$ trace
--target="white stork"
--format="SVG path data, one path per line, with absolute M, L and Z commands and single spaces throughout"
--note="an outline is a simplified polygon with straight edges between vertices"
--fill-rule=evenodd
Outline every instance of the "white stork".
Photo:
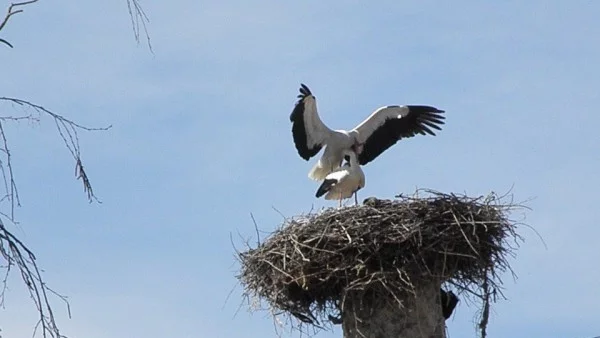
M 294 143 L 299 155 L 307 161 L 325 147 L 324 153 L 309 173 L 309 177 L 314 180 L 323 180 L 330 173 L 341 166 L 344 150 L 348 150 L 354 145 L 357 151 L 359 164 L 364 165 L 373 160 L 400 139 L 413 137 L 418 134 L 436 136 L 432 129 L 441 130 L 445 117 L 441 115 L 444 111 L 431 106 L 419 105 L 393 105 L 380 107 L 351 131 L 341 130 L 332 130 L 321 121 L 317 110 L 316 99 L 307 86 L 301 83 L 299 98 L 290 116 Z
M 358 204 L 357 195 L 357 191 L 361 189 L 365 186 L 365 176 L 358 162 L 355 146 L 351 146 L 352 151 L 344 150 L 343 152 L 344 156 L 347 161 L 344 165 L 327 175 L 316 193 L 317 199 L 327 193 L 324 198 L 327 200 L 331 200 L 338 199 L 341 207 L 343 199 L 350 198 L 354 193 L 356 206 Z

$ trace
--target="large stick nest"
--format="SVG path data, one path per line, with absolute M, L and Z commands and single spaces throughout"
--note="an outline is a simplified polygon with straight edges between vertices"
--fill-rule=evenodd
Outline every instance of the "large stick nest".
M 517 205 L 502 203 L 497 195 L 475 198 L 428 191 L 428 197 L 401 197 L 392 201 L 369 198 L 360 206 L 324 210 L 320 213 L 305 215 L 285 220 L 281 227 L 256 248 L 240 253 L 241 271 L 238 277 L 244 287 L 246 296 L 265 301 L 275 313 L 287 313 L 306 323 L 318 325 L 320 321 L 332 320 L 332 316 L 339 313 L 340 305 L 348 294 L 366 293 L 375 290 L 388 293 L 387 299 L 401 299 L 400 292 L 411 292 L 418 283 L 435 280 L 452 284 L 460 291 L 480 297 L 484 302 L 482 309 L 482 335 L 485 335 L 490 296 L 497 293 L 501 284 L 498 274 L 509 268 L 507 256 L 512 254 L 516 247 L 515 223 L 508 219 L 508 212 Z

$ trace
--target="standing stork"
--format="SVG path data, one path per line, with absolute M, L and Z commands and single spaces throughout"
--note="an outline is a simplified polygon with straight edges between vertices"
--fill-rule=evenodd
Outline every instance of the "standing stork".
M 396 105 L 384 106 L 377 109 L 367 118 L 352 130 L 332 130 L 321 121 L 317 110 L 316 99 L 307 86 L 301 83 L 299 98 L 290 116 L 293 138 L 298 154 L 307 161 L 325 147 L 324 153 L 308 174 L 311 179 L 320 181 L 333 171 L 341 166 L 344 152 L 354 146 L 357 151 L 359 164 L 364 165 L 370 162 L 401 139 L 413 137 L 418 134 L 435 136 L 433 129 L 440 130 L 445 118 L 442 114 L 444 111 L 431 106 L 419 105 Z
M 355 205 L 358 205 L 357 192 L 365 186 L 365 177 L 364 173 L 360 167 L 357 156 L 355 146 L 351 146 L 351 151 L 345 150 L 343 152 L 344 158 L 348 161 L 344 165 L 327 175 L 316 193 L 317 199 L 327 193 L 324 198 L 327 200 L 331 200 L 338 199 L 340 207 L 342 206 L 342 200 L 349 198 L 354 194 L 355 200 Z

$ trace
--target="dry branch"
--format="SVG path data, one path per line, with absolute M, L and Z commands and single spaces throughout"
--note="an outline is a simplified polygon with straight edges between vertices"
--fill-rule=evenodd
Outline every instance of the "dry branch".
M 39 315 L 39 321 L 34 331 L 34 337 L 39 329 L 43 337 L 51 337 L 55 338 L 64 337 L 59 333 L 49 301 L 48 294 L 53 294 L 66 302 L 70 317 L 69 305 L 66 298 L 56 293 L 45 284 L 36 263 L 34 254 L 6 228 L 2 220 L 3 218 L 15 224 L 15 206 L 20 206 L 18 191 L 13 170 L 12 159 L 4 124 L 22 121 L 39 122 L 41 114 L 49 116 L 54 120 L 58 132 L 75 161 L 75 174 L 77 178 L 82 180 L 84 190 L 90 203 L 94 200 L 99 201 L 94 194 L 90 181 L 82 163 L 79 144 L 78 131 L 105 130 L 109 128 L 89 128 L 78 124 L 29 101 L 7 97 L 0 97 L 0 101 L 8 102 L 14 105 L 19 106 L 30 113 L 20 116 L 0 116 L 0 168 L 6 193 L 0 197 L 0 204 L 9 200 L 10 212 L 0 211 L 0 258 L 7 262 L 0 264 L 0 270 L 4 269 L 0 294 L 0 306 L 3 306 L 9 273 L 13 267 L 17 268 L 37 308 Z M 146 36 L 148 47 L 152 53 L 152 48 L 146 24 L 149 20 L 138 0 L 126 0 L 133 28 L 135 39 L 139 44 L 140 24 Z M 22 7 L 40 1 L 30 0 L 10 4 L 4 17 L 0 21 L 0 35 L 13 15 L 23 12 Z M 0 38 L 0 43 L 13 47 L 7 40 Z
M 460 293 L 469 293 L 480 298 L 484 307 L 489 307 L 491 296 L 500 292 L 501 282 L 499 274 L 510 269 L 507 259 L 516 249 L 520 237 L 515 233 L 516 224 L 508 218 L 508 211 L 521 206 L 503 202 L 494 194 L 478 198 L 428 191 L 428 197 L 400 197 L 396 200 L 367 199 L 362 206 L 326 210 L 320 213 L 304 215 L 285 220 L 281 227 L 260 245 L 238 254 L 242 269 L 238 277 L 248 298 L 255 304 L 265 301 L 274 314 L 287 314 L 306 324 L 321 325 L 343 315 L 344 303 L 349 299 L 361 299 L 368 308 L 390 306 L 376 302 L 391 300 L 402 306 L 403 301 L 422 286 L 446 283 L 453 286 Z M 487 318 L 481 318 L 483 334 Z
M 75 174 L 77 178 L 82 180 L 84 192 L 85 192 L 89 201 L 96 201 L 100 202 L 94 194 L 87 174 L 84 169 L 81 158 L 78 130 L 91 131 L 102 131 L 110 129 L 112 126 L 100 128 L 91 128 L 84 126 L 72 121 L 41 106 L 21 99 L 6 97 L 0 97 L 0 101 L 8 102 L 25 108 L 26 115 L 18 116 L 0 116 L 0 150 L 5 156 L 4 161 L 0 158 L 0 170 L 3 176 L 6 193 L 2 198 L 2 200 L 8 199 L 11 203 L 11 208 L 10 219 L 14 222 L 14 208 L 19 205 L 18 191 L 16 187 L 14 175 L 12 167 L 11 155 L 3 125 L 4 122 L 12 121 L 10 122 L 26 120 L 30 122 L 39 122 L 41 114 L 49 116 L 53 119 L 59 135 L 73 158 L 75 162 Z
M 9 20 L 13 15 L 23 12 L 23 9 L 19 9 L 23 6 L 25 6 L 36 2 L 40 0 L 29 0 L 31 1 L 27 1 L 15 3 L 11 3 L 11 4 L 8 8 L 7 13 L 3 19 L 0 23 L 0 31 L 2 31 Z M 11 44 L 7 41 L 3 39 L 0 39 L 0 43 L 1 42 L 7 45 L 12 48 L 13 48 L 12 44 Z
M 148 30 L 147 23 L 149 23 L 149 19 L 142 7 L 139 0 L 127 0 L 127 5 L 135 40 L 139 43 L 141 30 L 144 32 L 149 50 L 153 53 L 152 47 Z M 10 19 L 14 15 L 23 12 L 22 7 L 31 4 L 38 2 L 40 0 L 30 0 L 16 3 L 11 3 L 4 18 L 0 22 L 0 32 L 3 30 Z M 5 39 L 0 38 L 0 42 L 12 48 L 14 46 Z
M 21 107 L 22 115 L 10 116 L 0 116 L 0 170 L 2 174 L 5 192 L 0 201 L 9 203 L 10 212 L 0 212 L 0 260 L 6 262 L 0 265 L 0 269 L 4 269 L 2 284 L 0 291 L 0 305 L 3 305 L 6 288 L 9 274 L 13 268 L 17 269 L 37 309 L 38 315 L 38 322 L 34 336 L 38 330 L 43 337 L 49 337 L 58 338 L 62 337 L 56 324 L 49 298 L 50 294 L 56 296 L 66 303 L 67 309 L 70 315 L 69 305 L 65 297 L 58 294 L 48 287 L 43 280 L 39 269 L 36 263 L 36 258 L 32 251 L 6 228 L 3 218 L 12 224 L 16 223 L 15 216 L 15 207 L 19 205 L 19 196 L 13 168 L 12 155 L 9 145 L 6 129 L 7 125 L 24 121 L 35 123 L 39 122 L 42 115 L 49 116 L 53 121 L 62 140 L 74 159 L 77 178 L 82 180 L 85 192 L 89 201 L 98 200 L 94 194 L 87 174 L 82 164 L 80 150 L 78 131 L 107 130 L 110 126 L 106 128 L 89 128 L 74 122 L 39 105 L 20 99 L 4 97 L 0 97 L 0 102 L 6 102 L 16 107 Z
M 61 335 L 57 326 L 55 320 L 48 296 L 52 294 L 58 297 L 65 302 L 70 317 L 70 310 L 69 305 L 65 297 L 55 292 L 46 285 L 43 281 L 40 270 L 36 263 L 36 257 L 32 251 L 6 228 L 0 217 L 0 255 L 6 262 L 6 266 L 1 266 L 5 271 L 2 281 L 2 288 L 0 291 L 0 306 L 4 306 L 4 298 L 7 285 L 8 277 L 12 267 L 16 267 L 19 271 L 22 279 L 27 288 L 32 299 L 37 309 L 38 315 L 38 323 L 35 328 L 41 328 L 42 337 L 62 338 L 66 336 Z
M 150 51 L 153 52 L 151 43 L 150 38 L 146 24 L 149 23 L 149 19 L 139 2 L 139 0 L 127 0 L 127 4 L 132 26 L 135 39 L 139 44 L 140 32 L 140 24 L 146 38 L 147 44 Z

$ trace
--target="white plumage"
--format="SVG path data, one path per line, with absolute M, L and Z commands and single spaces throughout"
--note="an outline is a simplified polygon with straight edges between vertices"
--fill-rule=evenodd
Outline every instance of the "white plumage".
M 421 105 L 387 106 L 379 108 L 352 130 L 332 130 L 321 121 L 317 110 L 316 99 L 307 86 L 301 83 L 299 98 L 290 117 L 294 142 L 299 155 L 307 161 L 314 156 L 325 146 L 325 149 L 322 156 L 309 172 L 309 177 L 314 180 L 323 180 L 330 173 L 341 166 L 344 152 L 354 146 L 357 151 L 359 165 L 365 165 L 371 161 L 402 138 L 409 138 L 419 134 L 436 136 L 432 129 L 441 130 L 440 125 L 444 124 L 444 111 L 434 107 Z
M 341 206 L 343 198 L 344 199 L 350 198 L 354 193 L 355 199 L 355 203 L 358 204 L 357 195 L 357 191 L 361 189 L 365 186 L 365 176 L 360 166 L 356 153 L 353 151 L 344 150 L 343 153 L 347 158 L 347 163 L 327 175 L 316 193 L 316 197 L 318 198 L 326 194 L 324 198 L 327 200 L 339 200 Z

